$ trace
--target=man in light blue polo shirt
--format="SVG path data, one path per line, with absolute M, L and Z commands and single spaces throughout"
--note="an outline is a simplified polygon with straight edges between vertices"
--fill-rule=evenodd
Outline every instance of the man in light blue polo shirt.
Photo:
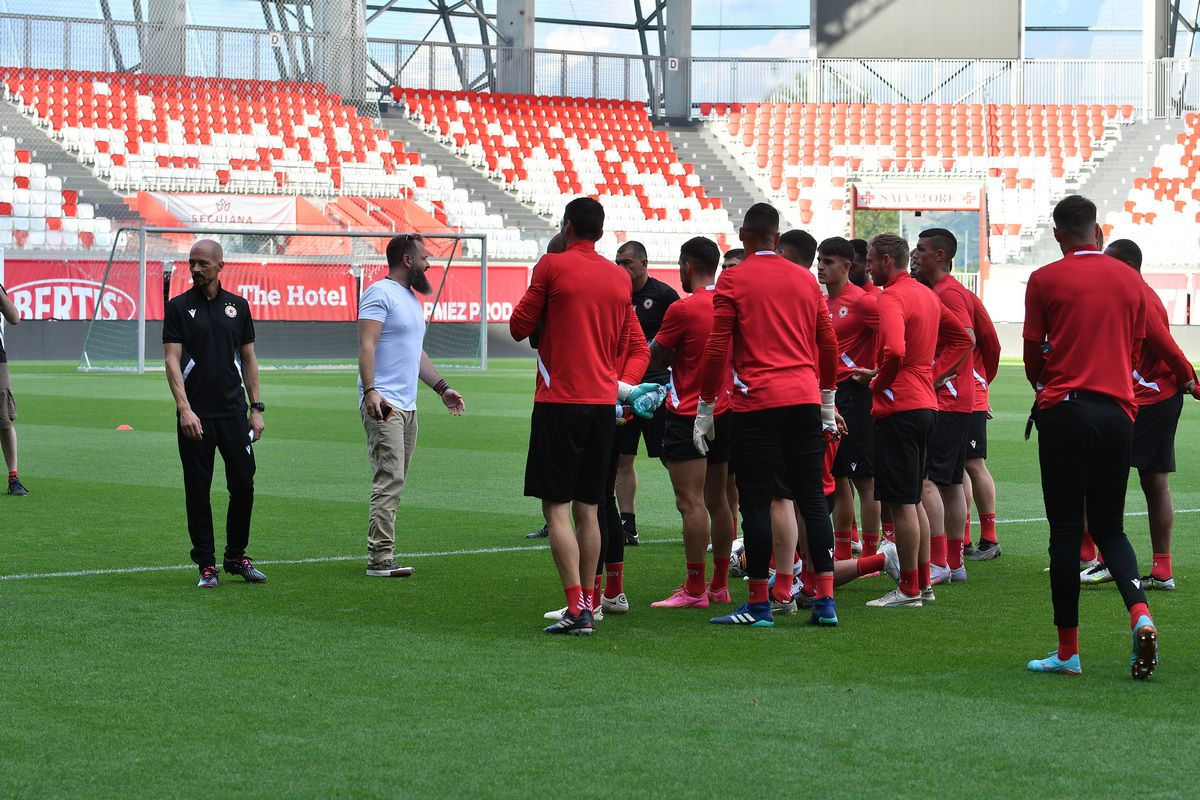
M 449 388 L 422 347 L 425 325 L 422 305 L 414 293 L 427 294 L 432 290 L 426 275 L 428 256 L 423 239 L 418 235 L 394 236 L 385 249 L 390 273 L 364 291 L 359 304 L 359 377 L 360 407 L 371 465 L 374 472 L 369 516 L 367 576 L 378 577 L 407 577 L 413 570 L 394 561 L 396 512 L 417 438 L 416 400 L 418 379 L 438 393 L 450 414 L 457 416 L 465 412 L 465 402 L 458 392 Z

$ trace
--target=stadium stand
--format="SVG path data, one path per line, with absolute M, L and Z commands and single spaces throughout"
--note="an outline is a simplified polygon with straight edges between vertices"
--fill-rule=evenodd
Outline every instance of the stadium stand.
M 78 194 L 74 189 L 64 188 L 60 177 L 47 175 L 46 164 L 33 160 L 30 150 L 18 149 L 12 136 L 0 137 L 0 248 L 77 249 L 103 248 L 111 244 L 112 229 L 110 219 L 95 217 L 92 204 L 78 202 Z
M 1200 168 L 1200 114 L 1190 113 L 1183 118 L 1183 130 L 1173 136 L 1155 136 L 1148 151 L 1143 151 L 1151 166 L 1125 182 L 1128 186 L 1117 208 L 1108 210 L 1103 219 L 1106 239 L 1131 238 L 1141 245 L 1146 263 L 1192 265 L 1200 220 L 1200 184 L 1196 181 Z
M 494 257 L 529 258 L 537 252 L 537 242 L 524 241 L 499 218 L 455 188 L 453 179 L 440 175 L 373 122 L 319 84 L 134 74 L 11 69 L 4 72 L 5 97 L 118 191 L 228 192 L 251 194 L 290 194 L 411 198 L 448 226 L 492 235 Z
M 610 250 L 619 242 L 637 238 L 653 252 L 676 252 L 681 242 L 695 235 L 720 235 L 723 248 L 732 241 L 733 228 L 719 198 L 707 196 L 693 165 L 680 161 L 665 132 L 654 130 L 644 105 L 634 102 L 586 98 L 471 93 L 392 88 L 393 97 L 419 126 L 445 143 L 518 198 L 545 215 L 560 213 L 565 198 L 581 194 L 599 196 L 606 208 L 606 238 L 599 246 Z
M 850 175 L 892 179 L 983 178 L 987 193 L 992 261 L 1003 261 L 1043 224 L 1052 198 L 1059 196 L 1091 166 L 1118 124 L 1132 122 L 1132 106 L 972 104 L 853 104 L 778 103 L 702 104 L 701 117 L 713 123 L 718 138 L 767 194 L 778 202 L 792 205 L 802 224 L 826 231 L 847 231 L 851 209 L 847 186 Z

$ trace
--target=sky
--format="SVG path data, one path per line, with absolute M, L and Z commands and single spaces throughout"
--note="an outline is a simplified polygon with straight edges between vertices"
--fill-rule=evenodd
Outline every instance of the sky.
M 1028 32 L 1026 38 L 1026 58 L 1140 59 L 1141 0 L 1025 0 L 1026 26 L 1086 25 L 1103 29 L 1085 32 Z M 806 31 L 762 31 L 696 31 L 693 37 L 693 55 L 721 57 L 807 57 L 808 36 Z M 802 25 L 808 23 L 810 0 L 693 0 L 693 20 L 695 25 L 747 24 Z M 537 45 L 544 48 L 619 53 L 640 53 L 640 44 L 634 31 L 541 23 L 536 30 Z M 634 21 L 634 0 L 535 0 L 537 16 L 567 20 L 587 19 L 623 23 Z M 261 28 L 263 21 L 260 0 L 189 0 L 189 20 L 192 24 Z M 367 29 L 371 37 L 395 39 L 423 39 L 437 20 L 436 16 L 388 11 Z M 57 0 L 50 14 L 85 19 L 101 19 L 100 0 Z M 0 12 L 39 14 L 48 12 L 46 0 L 0 0 Z M 458 20 L 455 33 L 460 42 L 479 43 L 479 24 L 470 20 Z M 119 19 L 133 19 L 132 0 L 109 0 L 114 16 Z M 431 0 L 399 0 L 393 8 L 431 9 Z M 447 34 L 438 26 L 429 38 L 445 42 Z M 496 0 L 478 0 L 489 14 L 495 11 Z M 652 9 L 655 0 L 642 0 L 643 9 Z M 651 52 L 657 52 L 657 41 L 651 36 Z

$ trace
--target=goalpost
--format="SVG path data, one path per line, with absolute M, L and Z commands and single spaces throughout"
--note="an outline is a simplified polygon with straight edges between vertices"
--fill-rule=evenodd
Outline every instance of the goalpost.
M 208 237 L 222 244 L 225 264 L 220 277 L 223 288 L 248 299 L 256 329 L 256 355 L 264 368 L 349 368 L 357 365 L 357 310 L 360 293 L 387 274 L 385 251 L 388 240 L 405 232 L 378 231 L 268 230 L 253 228 L 161 227 L 119 228 L 115 233 L 80 358 L 80 371 L 145 372 L 148 352 L 151 365 L 161 360 L 161 329 L 165 300 L 192 287 L 187 255 L 194 241 Z M 429 257 L 428 275 L 432 292 L 418 296 L 426 311 L 425 349 L 440 368 L 487 369 L 487 324 L 499 312 L 488 304 L 487 271 L 487 236 L 480 234 L 412 234 L 423 237 Z

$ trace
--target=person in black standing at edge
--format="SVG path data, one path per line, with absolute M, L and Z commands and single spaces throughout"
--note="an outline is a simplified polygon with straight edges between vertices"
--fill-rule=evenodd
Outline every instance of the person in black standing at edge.
M 547 243 L 545 252 L 548 254 L 558 254 L 565 251 L 565 247 L 561 233 L 555 233 Z M 524 536 L 529 539 L 548 538 L 549 534 L 548 525 L 546 523 L 539 529 Z M 538 329 L 528 339 L 531 348 L 536 352 L 537 350 L 541 332 L 539 324 Z
M 188 529 L 192 544 L 191 557 L 200 570 L 199 588 L 217 588 L 218 582 L 210 494 L 216 451 L 220 451 L 225 467 L 229 499 L 223 567 L 227 573 L 240 575 L 250 583 L 265 583 L 268 577 L 253 566 L 246 554 L 252 512 L 255 465 L 252 444 L 260 439 L 264 428 L 257 362 L 254 349 L 255 332 L 247 300 L 222 288 L 218 277 L 224 265 L 222 246 L 214 240 L 197 240 L 188 255 L 193 288 L 170 300 L 165 309 L 163 335 L 167 379 L 177 407 L 179 451 L 183 469 Z
M 11 381 L 8 371 L 8 363 L 3 337 L 0 335 L 0 442 L 2 446 L 5 463 L 8 470 L 8 494 L 15 496 L 28 496 L 28 490 L 20 480 L 18 472 L 18 446 L 14 423 L 17 417 L 17 406 L 12 392 Z M 3 286 L 0 284 L 0 315 L 10 325 L 18 325 L 21 319 L 20 311 L 16 308 Z
M 636 499 L 637 479 L 635 465 L 639 438 L 644 438 L 648 456 L 657 459 L 662 456 L 662 442 L 667 412 L 661 406 L 650 420 L 638 418 L 623 427 L 617 435 L 616 503 L 619 507 L 624 534 L 623 546 L 637 546 L 639 542 L 636 521 Z M 633 290 L 632 303 L 647 342 L 651 341 L 658 332 L 668 307 L 680 299 L 678 293 L 668 285 L 648 275 L 648 256 L 644 246 L 638 241 L 628 241 L 618 249 L 614 262 L 629 273 Z M 666 385 L 669 381 L 669 371 L 646 373 L 642 381 Z M 611 544 L 621 537 L 610 537 Z M 616 556 L 623 557 L 623 548 Z

